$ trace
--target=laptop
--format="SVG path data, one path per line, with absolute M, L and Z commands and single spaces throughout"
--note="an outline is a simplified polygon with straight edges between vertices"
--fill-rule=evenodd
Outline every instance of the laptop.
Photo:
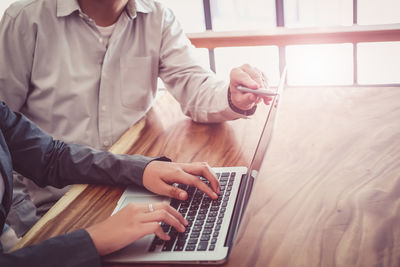
M 271 139 L 285 82 L 286 72 L 286 67 L 282 73 L 277 90 L 278 95 L 274 96 L 251 163 L 249 167 L 228 167 L 212 168 L 219 178 L 221 189 L 221 193 L 218 200 L 213 200 L 196 188 L 180 184 L 178 186 L 188 192 L 188 200 L 182 201 L 156 195 L 143 188 L 129 187 L 123 193 L 113 213 L 117 212 L 131 202 L 138 203 L 154 203 L 158 201 L 167 201 L 183 215 L 190 222 L 183 234 L 163 222 L 160 227 L 172 237 L 169 241 L 163 241 L 154 235 L 148 235 L 126 247 L 105 257 L 104 261 L 118 263 L 156 263 L 179 264 L 220 264 L 226 261 L 234 243 L 237 232 L 248 202 L 256 179 Z M 204 178 L 200 177 L 205 183 L 209 182 Z

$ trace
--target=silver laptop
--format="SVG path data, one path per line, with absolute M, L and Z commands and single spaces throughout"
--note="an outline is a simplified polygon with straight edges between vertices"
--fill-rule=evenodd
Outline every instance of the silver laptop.
M 219 264 L 226 261 L 233 245 L 242 218 L 251 194 L 254 182 L 257 176 L 270 142 L 285 81 L 286 69 L 282 73 L 276 96 L 274 97 L 260 137 L 251 163 L 249 167 L 229 167 L 213 168 L 219 179 L 221 187 L 221 193 L 218 200 L 213 200 L 196 188 L 183 185 L 178 186 L 187 191 L 189 196 L 186 202 L 156 195 L 142 188 L 128 187 L 121 197 L 113 213 L 117 212 L 131 202 L 138 203 L 153 203 L 159 201 L 167 201 L 182 214 L 189 222 L 185 233 L 179 233 L 167 224 L 161 223 L 162 228 L 172 237 L 169 241 L 163 241 L 154 235 L 148 235 L 124 248 L 107 256 L 104 260 L 108 262 L 125 263 L 149 263 L 192 264 Z M 201 177 L 204 182 L 209 183 Z

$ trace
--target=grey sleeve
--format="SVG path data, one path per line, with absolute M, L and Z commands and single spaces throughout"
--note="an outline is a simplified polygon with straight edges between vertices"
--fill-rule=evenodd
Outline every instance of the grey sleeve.
M 100 256 L 99 255 L 90 236 L 84 229 L 49 239 L 36 245 L 17 250 L 11 253 L 4 253 L 0 254 L 0 266 L 11 266 L 20 267 L 31 266 L 39 266 L 43 267 L 52 266 L 63 266 L 76 267 L 80 266 L 84 267 L 101 266 Z
M 139 155 L 120 155 L 105 151 L 95 150 L 86 146 L 74 144 L 67 144 L 59 140 L 55 140 L 40 129 L 22 114 L 11 112 L 6 105 L 0 102 L 0 126 L 4 134 L 5 139 L 12 158 L 14 170 L 30 179 L 40 186 L 51 185 L 60 188 L 70 184 L 83 183 L 93 184 L 122 185 L 127 185 L 132 184 L 143 185 L 142 178 L 145 167 L 153 160 L 158 160 L 169 161 L 169 159 L 164 157 L 147 157 Z

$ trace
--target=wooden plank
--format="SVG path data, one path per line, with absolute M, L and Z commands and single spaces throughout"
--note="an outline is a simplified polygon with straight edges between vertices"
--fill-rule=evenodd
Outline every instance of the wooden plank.
M 258 31 L 230 31 L 220 32 L 208 31 L 197 33 L 188 33 L 187 36 L 195 47 L 213 49 L 219 47 L 250 46 L 266 46 L 264 45 L 279 46 L 310 44 L 350 43 L 367 42 L 377 42 L 400 41 L 400 24 L 390 24 L 392 25 L 357 26 L 349 26 L 322 28 L 276 28 L 268 30 Z

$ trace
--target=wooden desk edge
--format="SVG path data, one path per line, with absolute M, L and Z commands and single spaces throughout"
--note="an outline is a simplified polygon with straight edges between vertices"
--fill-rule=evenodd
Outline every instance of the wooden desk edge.
M 72 186 L 70 190 L 39 220 L 24 236 L 10 251 L 11 252 L 24 247 L 40 230 L 45 224 L 54 218 L 59 214 L 83 192 L 87 188 L 88 184 L 77 184 Z M 145 118 L 141 120 L 125 132 L 119 140 L 111 147 L 109 151 L 116 154 L 120 154 L 127 153 L 129 148 L 134 144 L 139 137 L 141 132 L 145 125 Z

